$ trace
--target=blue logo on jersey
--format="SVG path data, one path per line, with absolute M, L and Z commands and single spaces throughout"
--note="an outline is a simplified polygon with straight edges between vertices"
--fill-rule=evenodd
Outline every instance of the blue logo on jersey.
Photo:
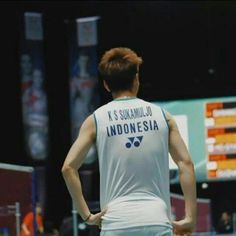
M 131 137 L 127 138 L 130 140 L 125 144 L 126 146 L 126 148 L 131 148 L 133 144 L 135 147 L 139 147 L 142 141 L 143 137 L 144 136 L 138 136 L 136 137 Z

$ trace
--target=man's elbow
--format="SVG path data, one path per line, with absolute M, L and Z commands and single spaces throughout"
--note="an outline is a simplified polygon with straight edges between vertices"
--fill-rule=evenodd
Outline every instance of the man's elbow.
M 188 159 L 184 161 L 184 164 L 190 168 L 194 168 L 194 165 L 192 160 L 190 159 Z
M 186 158 L 188 159 L 182 160 L 182 161 L 178 163 L 178 166 L 181 172 L 181 170 L 185 171 L 186 169 L 194 171 L 194 166 L 193 162 L 190 158 Z
M 64 163 L 61 169 L 61 172 L 64 178 L 66 178 L 69 174 L 70 176 L 70 174 L 73 170 L 73 168 L 69 165 Z

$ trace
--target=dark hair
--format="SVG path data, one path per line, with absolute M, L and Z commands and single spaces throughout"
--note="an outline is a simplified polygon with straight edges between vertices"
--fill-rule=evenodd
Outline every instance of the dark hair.
M 102 78 L 107 84 L 109 88 L 112 92 L 116 91 L 129 90 L 132 86 L 132 84 L 136 74 L 138 73 L 138 69 L 139 67 L 142 63 L 142 58 L 137 56 L 137 54 L 133 51 L 131 49 L 122 47 L 117 47 L 119 48 L 113 48 L 105 52 L 101 59 L 101 60 L 99 64 L 99 71 Z

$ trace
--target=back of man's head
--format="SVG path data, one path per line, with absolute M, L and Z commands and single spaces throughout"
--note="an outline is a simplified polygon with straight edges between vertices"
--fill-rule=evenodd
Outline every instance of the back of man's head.
M 116 47 L 118 48 L 113 48 L 105 52 L 101 59 L 100 63 L 99 64 L 99 71 L 102 78 L 107 84 L 112 93 L 113 92 L 114 92 L 126 90 L 130 90 L 132 86 L 133 81 L 137 73 L 138 73 L 139 67 L 142 63 L 142 58 L 137 55 L 134 51 L 128 48 L 122 47 Z

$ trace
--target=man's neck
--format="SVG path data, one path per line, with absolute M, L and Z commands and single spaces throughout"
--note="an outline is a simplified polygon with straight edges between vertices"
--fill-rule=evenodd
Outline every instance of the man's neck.
M 121 92 L 116 92 L 112 93 L 113 100 L 114 99 L 116 99 L 128 97 L 136 97 L 137 95 L 137 94 L 131 91 L 123 91 Z

